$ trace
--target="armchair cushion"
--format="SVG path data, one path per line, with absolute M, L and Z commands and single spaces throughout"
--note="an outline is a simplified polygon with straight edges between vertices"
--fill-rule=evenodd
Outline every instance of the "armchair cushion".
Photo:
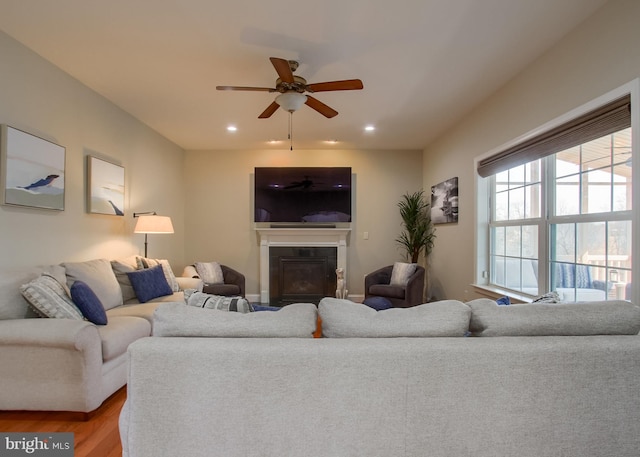
M 221 266 L 218 262 L 195 262 L 195 268 L 198 274 L 203 281 L 207 284 L 224 284 L 224 278 Z
M 408 281 L 415 272 L 418 264 L 413 263 L 395 262 L 392 270 L 390 282 L 391 286 L 399 286 L 403 287 L 407 285 Z
M 369 287 L 369 294 L 376 296 L 389 297 L 401 299 L 405 299 L 405 287 L 403 286 L 384 284 L 375 284 Z

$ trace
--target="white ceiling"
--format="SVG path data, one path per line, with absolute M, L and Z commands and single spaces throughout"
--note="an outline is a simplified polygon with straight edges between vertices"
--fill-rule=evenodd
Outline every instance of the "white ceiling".
M 603 4 L 607 0 L 327 0 L 312 2 L 304 0 L 228 0 L 0 0 L 0 29 L 7 33 L 183 148 L 188 149 L 286 149 L 289 115 L 281 109 L 264 121 L 257 117 L 276 97 L 276 93 L 215 91 L 215 85 L 274 87 L 277 74 L 268 59 L 272 56 L 300 61 L 297 73 L 310 83 L 357 78 L 364 82 L 363 91 L 317 92 L 314 96 L 341 114 L 329 120 L 305 105 L 293 115 L 293 149 L 361 148 L 366 149 L 423 149 L 433 138 L 518 73 Z M 373 133 L 363 132 L 366 124 L 376 125 Z M 225 130 L 230 123 L 239 128 L 234 134 Z M 276 146 L 266 143 L 270 139 L 284 140 Z M 339 140 L 334 146 L 324 140 Z

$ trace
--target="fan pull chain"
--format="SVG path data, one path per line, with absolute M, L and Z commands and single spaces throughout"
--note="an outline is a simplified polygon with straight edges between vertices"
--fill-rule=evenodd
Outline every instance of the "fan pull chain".
M 289 121 L 289 130 L 288 137 L 290 141 L 290 150 L 293 151 L 293 111 L 290 111 L 289 114 L 290 114 Z

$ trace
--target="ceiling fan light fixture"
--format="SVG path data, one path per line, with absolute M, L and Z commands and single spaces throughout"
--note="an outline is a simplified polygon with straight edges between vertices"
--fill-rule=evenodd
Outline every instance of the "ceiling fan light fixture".
M 307 96 L 297 92 L 286 92 L 278 96 L 277 96 L 275 100 L 282 109 L 291 113 L 301 108 L 305 103 L 307 99 Z

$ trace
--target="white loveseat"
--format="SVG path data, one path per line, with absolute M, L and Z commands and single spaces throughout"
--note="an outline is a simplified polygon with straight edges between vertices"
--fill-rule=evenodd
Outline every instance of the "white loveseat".
M 174 293 L 156 298 L 144 303 L 139 303 L 125 273 L 138 269 L 135 256 L 118 261 L 102 259 L 48 266 L 0 269 L 0 368 L 0 384 L 2 391 L 0 398 L 0 410 L 48 410 L 89 412 L 100 406 L 102 402 L 126 383 L 127 365 L 127 349 L 130 343 L 152 334 L 152 314 L 160 302 L 184 302 L 182 289 L 202 287 L 199 280 L 190 278 L 175 278 Z M 21 286 L 41 276 L 44 271 L 56 275 L 70 286 L 76 280 L 82 280 L 89 285 L 104 306 L 108 320 L 107 325 L 96 325 L 86 320 L 63 318 L 39 318 L 21 292 Z

